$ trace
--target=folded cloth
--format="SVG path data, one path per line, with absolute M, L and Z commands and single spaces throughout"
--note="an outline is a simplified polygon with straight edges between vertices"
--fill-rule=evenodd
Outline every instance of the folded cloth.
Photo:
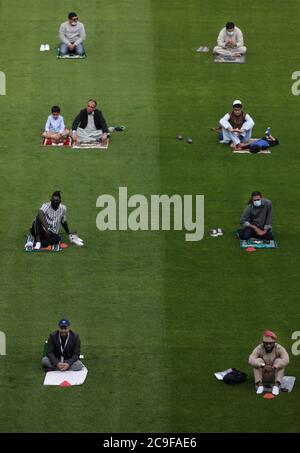
M 229 368 L 229 369 L 223 371 L 215 372 L 214 375 L 218 380 L 223 380 L 224 376 L 229 373 L 233 371 L 233 368 Z

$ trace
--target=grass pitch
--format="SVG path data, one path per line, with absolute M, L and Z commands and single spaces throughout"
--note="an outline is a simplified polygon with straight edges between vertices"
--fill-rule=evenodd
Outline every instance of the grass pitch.
M 278 333 L 280 342 L 290 351 L 292 332 L 299 330 L 298 294 L 300 181 L 298 176 L 299 152 L 297 145 L 300 99 L 291 93 L 292 73 L 300 68 L 298 45 L 299 2 L 294 0 L 284 4 L 278 0 L 252 0 L 245 9 L 244 2 L 223 0 L 221 10 L 218 0 L 163 0 L 66 1 L 34 0 L 22 1 L 0 2 L 1 69 L 6 75 L 7 94 L 1 97 L 0 157 L 1 223 L 1 313 L 0 328 L 7 337 L 7 355 L 0 357 L 0 432 L 220 432 L 299 431 L 299 390 L 297 382 L 293 392 L 268 401 L 256 396 L 247 359 L 252 348 L 258 344 L 263 330 L 268 327 Z M 99 232 L 96 227 L 96 198 L 105 193 L 116 195 L 120 186 L 128 187 L 129 194 L 205 194 L 205 228 L 223 227 L 225 237 L 214 239 L 207 235 L 198 243 L 184 242 L 184 232 Z M 41 148 L 40 134 L 52 105 L 59 104 L 68 127 L 88 98 L 96 98 L 109 124 L 126 124 L 126 132 L 114 134 L 108 153 Z M 82 387 L 65 389 L 44 387 L 40 361 L 43 341 L 61 317 L 68 317 L 82 341 L 82 349 L 89 372 L 86 383 Z M 49 255 L 22 253 L 24 235 L 42 202 L 58 189 L 62 190 L 63 202 L 67 205 L 70 228 L 78 231 L 87 244 L 82 248 L 71 247 L 65 253 Z M 282 143 L 270 156 L 235 155 L 217 143 L 216 136 L 209 130 L 230 107 L 233 99 L 241 99 L 256 123 L 255 135 L 260 136 L 268 125 Z M 274 204 L 276 237 L 280 248 L 248 255 L 240 248 L 232 233 L 238 226 L 240 214 L 253 190 L 261 190 Z M 40 43 L 50 43 L 52 50 L 58 43 L 58 28 L 70 10 L 75 10 L 86 27 L 88 37 L 86 41 L 87 59 L 71 61 L 57 60 L 55 51 L 39 53 Z M 219 29 L 231 19 L 243 30 L 248 52 L 246 65 L 214 65 L 211 54 L 200 54 L 195 51 L 201 45 L 214 47 Z M 212 373 L 230 366 L 238 367 L 250 374 L 247 383 L 232 388 L 217 381 Z M 288 374 L 299 376 L 300 359 L 292 355 Z M 179 133 L 193 138 L 193 145 L 175 140 Z M 272 405 L 272 423 L 266 423 Z

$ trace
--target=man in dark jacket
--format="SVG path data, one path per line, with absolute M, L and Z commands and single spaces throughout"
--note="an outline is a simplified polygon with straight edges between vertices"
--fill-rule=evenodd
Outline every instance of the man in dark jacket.
M 107 139 L 108 128 L 105 120 L 100 110 L 96 109 L 97 103 L 94 99 L 90 99 L 87 103 L 86 109 L 81 110 L 74 120 L 72 127 L 73 137 L 74 143 L 93 143 L 100 142 L 105 143 Z
M 66 319 L 61 319 L 58 324 L 59 329 L 49 335 L 47 346 L 48 351 L 46 356 L 42 358 L 42 364 L 47 370 L 66 371 L 66 370 L 79 371 L 83 368 L 83 363 L 79 360 L 80 352 L 80 340 L 79 335 L 70 330 L 70 322 Z
M 255 191 L 251 193 L 251 197 L 246 208 L 245 208 L 240 220 L 240 224 L 244 227 L 242 229 L 238 230 L 239 238 L 243 240 L 247 240 L 251 238 L 257 238 L 263 240 L 269 241 L 274 239 L 272 232 L 273 213 L 272 204 L 270 200 L 263 198 L 261 192 Z

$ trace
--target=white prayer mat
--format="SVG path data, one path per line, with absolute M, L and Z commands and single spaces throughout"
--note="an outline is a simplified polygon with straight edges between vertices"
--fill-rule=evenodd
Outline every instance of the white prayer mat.
M 294 376 L 284 376 L 283 381 L 282 379 L 281 390 L 283 392 L 291 392 L 293 389 L 295 383 L 296 377 Z
M 251 153 L 250 150 L 246 149 L 242 149 L 244 150 L 233 150 L 233 153 L 242 154 L 271 154 L 271 151 L 268 149 L 259 151 L 258 153 Z
M 86 378 L 88 371 L 86 367 L 84 367 L 79 371 L 50 371 L 46 373 L 43 385 L 48 385 L 66 387 L 83 384 Z
M 292 392 L 295 383 L 296 377 L 294 376 L 284 376 L 282 382 L 280 389 L 280 392 L 286 393 L 288 392 Z M 274 384 L 264 384 L 264 392 L 269 393 L 272 391 L 273 385 Z
M 109 143 L 109 139 L 107 139 L 105 143 L 84 143 L 73 145 L 72 146 L 73 149 L 100 149 L 104 150 L 108 149 Z
M 223 371 L 221 371 L 214 373 L 215 377 L 219 380 L 223 380 L 224 376 L 230 372 L 234 370 L 231 368 L 228 369 Z
M 246 59 L 245 55 L 240 56 L 242 57 L 225 56 L 217 55 L 216 57 L 215 55 L 214 62 L 217 63 L 245 63 Z

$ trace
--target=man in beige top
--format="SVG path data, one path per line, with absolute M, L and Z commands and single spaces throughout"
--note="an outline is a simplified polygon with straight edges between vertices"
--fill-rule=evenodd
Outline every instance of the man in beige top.
M 277 337 L 275 333 L 267 329 L 263 334 L 263 342 L 255 348 L 249 357 L 249 363 L 253 368 L 257 394 L 262 394 L 264 390 L 263 383 L 269 383 L 273 384 L 272 394 L 278 396 L 281 383 L 284 376 L 285 368 L 289 362 L 289 356 L 285 348 L 277 343 Z
M 213 49 L 213 53 L 217 55 L 225 56 L 240 57 L 246 53 L 247 49 L 244 45 L 243 35 L 240 29 L 232 22 L 228 22 L 224 28 L 220 32 L 217 41 L 217 46 Z

